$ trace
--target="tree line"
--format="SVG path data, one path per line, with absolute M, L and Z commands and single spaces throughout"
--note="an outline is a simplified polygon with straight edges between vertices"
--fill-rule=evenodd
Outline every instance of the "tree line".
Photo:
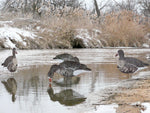
M 20 12 L 23 14 L 30 13 L 32 12 L 34 17 L 38 16 L 40 17 L 48 13 L 52 15 L 59 11 L 59 12 L 61 16 L 65 13 L 64 8 L 68 7 L 67 8 L 68 12 L 74 11 L 74 10 L 79 8 L 85 10 L 87 10 L 86 6 L 83 1 L 75 0 L 6 0 L 4 7 L 2 11 L 13 12 Z M 133 11 L 133 12 L 142 14 L 147 17 L 150 17 L 150 0 L 123 0 L 119 2 L 118 2 L 115 0 L 109 1 L 111 0 L 104 0 L 106 1 L 100 0 L 102 1 L 93 0 L 93 8 L 90 13 L 92 14 L 95 13 L 99 18 L 101 15 L 101 13 L 108 13 L 122 10 Z

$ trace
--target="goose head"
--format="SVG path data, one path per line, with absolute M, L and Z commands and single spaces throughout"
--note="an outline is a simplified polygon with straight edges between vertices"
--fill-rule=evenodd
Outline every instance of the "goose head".
M 49 82 L 52 82 L 52 78 L 53 78 L 55 72 L 59 69 L 59 65 L 53 64 L 55 65 L 52 65 L 48 73 Z
M 120 49 L 121 50 L 118 50 L 117 54 L 114 56 L 118 56 L 119 54 L 119 58 L 122 59 L 124 58 L 124 51 Z
M 17 54 L 16 48 L 13 48 L 12 51 L 13 56 L 15 56 L 15 54 Z

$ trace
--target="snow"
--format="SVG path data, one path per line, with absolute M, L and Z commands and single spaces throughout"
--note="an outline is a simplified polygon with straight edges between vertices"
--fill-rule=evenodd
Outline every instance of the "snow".
M 143 113 L 150 113 L 150 103 L 142 103 L 142 105 L 146 107 L 146 110 L 140 112 Z
M 45 28 L 43 28 L 40 26 L 36 26 L 36 28 L 32 28 L 32 26 L 24 28 L 25 29 L 21 28 L 13 27 L 15 26 L 13 21 L 0 21 L 0 26 L 1 24 L 0 31 L 0 41 L 1 41 L 3 45 L 0 45 L 3 47 L 4 45 L 4 48 L 11 48 L 16 47 L 16 43 L 18 46 L 18 44 L 22 46 L 22 48 L 27 47 L 27 42 L 29 42 L 28 38 L 33 39 L 37 38 L 42 38 L 42 37 L 35 35 L 39 33 L 39 32 L 42 33 L 49 32 L 49 35 L 54 36 L 52 35 L 53 33 L 51 32 L 55 32 L 53 30 Z M 98 29 L 94 28 L 90 30 L 86 29 L 79 28 L 81 29 L 76 29 L 77 35 L 73 38 L 76 39 L 80 39 L 82 40 L 85 47 L 101 47 L 101 42 L 98 38 L 99 34 L 103 33 Z M 62 43 L 61 40 L 60 43 Z M 24 21 L 26 22 L 25 19 Z
M 25 37 L 29 37 L 33 39 L 35 38 L 33 37 L 37 36 L 33 34 L 33 33 L 22 29 L 9 27 L 10 26 L 7 26 L 0 28 L 0 36 L 3 37 L 10 37 L 10 36 L 15 39 L 15 37 L 17 41 L 22 41 L 22 38 L 18 35 L 21 35 Z
M 150 103 L 148 103 L 144 102 L 146 103 L 136 102 L 131 104 L 132 105 L 138 105 L 139 104 L 140 106 L 140 103 L 142 107 L 143 106 L 145 110 L 141 110 L 141 113 L 150 113 Z
M 146 48 L 149 48 L 149 45 L 145 43 L 142 45 L 142 46 Z
M 116 108 L 119 106 L 116 104 L 111 104 L 109 105 L 100 105 L 96 110 L 85 112 L 83 113 L 116 113 Z
M 12 24 L 14 22 L 12 21 L 0 21 L 0 25 L 8 24 Z
M 89 42 L 87 41 L 92 39 L 92 38 L 89 34 L 88 30 L 86 29 L 77 29 L 78 34 L 75 38 L 85 39 L 85 42 Z
M 116 113 L 116 108 L 119 106 L 116 104 L 111 104 L 109 105 L 101 105 L 96 108 L 96 110 L 92 110 L 84 112 L 85 113 Z M 145 108 L 144 112 L 142 109 L 141 112 L 142 113 L 150 113 L 150 103 L 142 103 L 141 105 Z M 141 102 L 137 102 L 135 103 L 130 104 L 132 105 L 141 104 L 139 103 Z
M 98 35 L 99 33 L 100 35 L 101 31 L 97 29 L 92 29 L 92 33 L 87 30 L 89 29 L 76 29 L 77 33 L 77 36 L 76 34 L 75 39 L 82 39 L 85 46 L 88 47 L 89 47 L 90 43 L 90 41 L 94 41 L 99 43 L 100 44 L 102 43 L 97 39 L 96 38 Z
M 5 47 L 7 48 L 11 47 L 9 48 L 15 48 L 16 47 L 15 44 L 13 44 L 7 37 L 6 40 L 4 43 Z
M 17 28 L 15 28 L 8 26 L 4 25 L 6 26 L 0 28 L 0 40 L 3 40 L 5 48 L 12 48 L 17 46 L 11 41 L 13 40 L 17 42 L 23 43 L 21 44 L 25 46 L 26 46 L 25 38 L 24 40 L 22 37 L 26 38 L 35 39 L 33 38 L 37 37 L 33 32 Z

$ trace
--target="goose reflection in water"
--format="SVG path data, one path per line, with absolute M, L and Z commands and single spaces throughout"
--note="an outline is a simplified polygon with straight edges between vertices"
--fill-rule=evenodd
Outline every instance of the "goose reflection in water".
M 15 79 L 13 78 L 8 78 L 7 81 L 1 81 L 2 83 L 2 85 L 3 83 L 6 89 L 12 96 L 12 102 L 15 102 L 16 99 L 15 94 L 16 96 L 17 87 L 17 83 Z
M 67 89 L 63 90 L 58 93 L 54 93 L 54 91 L 52 87 L 49 87 L 49 89 L 47 91 L 49 95 L 51 100 L 54 101 L 59 101 L 59 103 L 67 106 L 71 106 L 79 104 L 85 101 L 86 98 L 82 95 L 76 92 L 71 89 Z
M 67 87 L 71 86 L 75 84 L 78 84 L 80 80 L 80 77 L 59 77 L 61 78 L 57 78 L 55 81 L 55 78 L 53 82 L 57 85 L 63 87 Z

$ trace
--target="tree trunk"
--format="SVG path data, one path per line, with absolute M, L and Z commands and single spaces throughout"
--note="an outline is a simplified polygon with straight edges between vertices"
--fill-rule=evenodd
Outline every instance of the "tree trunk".
M 94 5 L 96 10 L 97 16 L 98 17 L 100 17 L 100 11 L 98 7 L 97 1 L 95 0 L 94 1 Z

